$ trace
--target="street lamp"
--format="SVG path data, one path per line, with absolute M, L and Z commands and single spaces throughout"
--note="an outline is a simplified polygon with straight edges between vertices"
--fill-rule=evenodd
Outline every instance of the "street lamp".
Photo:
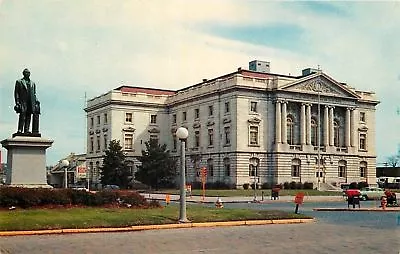
M 318 180 L 317 190 L 320 191 L 321 184 L 320 177 L 320 156 L 320 146 L 321 140 L 320 142 L 321 137 L 320 136 L 321 129 L 320 106 L 320 98 L 321 88 L 321 84 L 320 77 L 321 73 L 319 70 L 319 74 L 317 82 L 318 100 L 318 109 L 317 132 L 317 142 L 318 148 L 317 152 L 318 152 L 317 164 L 318 170 L 317 168 Z
M 258 200 L 257 199 L 256 192 L 257 187 L 256 180 L 256 171 L 258 163 L 258 159 L 254 156 L 250 158 L 250 164 L 252 168 L 252 170 L 254 173 L 254 201 Z
M 180 184 L 180 208 L 179 221 L 180 223 L 184 223 L 189 222 L 189 221 L 186 216 L 186 193 L 185 189 L 186 185 L 185 172 L 185 143 L 188 136 L 188 130 L 183 127 L 179 127 L 176 132 L 176 136 L 180 139 L 181 143 L 181 157 Z
M 65 173 L 64 178 L 65 182 L 64 187 L 67 188 L 68 188 L 68 182 L 67 169 L 69 165 L 69 161 L 67 160 L 62 160 L 61 162 L 61 166 L 64 167 L 64 175 Z

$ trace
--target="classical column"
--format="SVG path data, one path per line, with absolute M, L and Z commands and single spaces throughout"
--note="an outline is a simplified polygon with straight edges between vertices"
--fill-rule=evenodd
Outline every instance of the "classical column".
M 276 101 L 276 117 L 275 121 L 276 125 L 275 129 L 276 133 L 276 138 L 275 142 L 277 143 L 281 143 L 281 103 L 280 101 Z
M 311 143 L 311 104 L 307 104 L 306 107 L 306 112 L 307 124 L 306 122 L 307 130 L 307 134 L 306 136 L 307 138 L 306 142 L 309 146 Z
M 356 146 L 356 143 L 355 138 L 357 131 L 356 133 L 355 125 L 356 127 L 355 120 L 355 110 L 356 109 L 352 108 L 350 114 L 350 125 L 351 123 L 350 130 L 350 142 L 352 147 Z
M 282 109 L 281 118 L 281 131 L 282 143 L 286 144 L 287 142 L 287 102 L 282 102 L 282 106 L 281 111 Z
M 346 112 L 345 125 L 345 145 L 346 147 L 350 147 L 351 144 L 350 143 L 351 124 L 350 108 L 346 108 Z
M 305 105 L 303 102 L 301 105 L 300 122 L 300 139 L 301 145 L 303 145 L 305 144 L 306 136 L 306 120 Z
M 334 108 L 332 105 L 329 109 L 329 129 L 330 129 L 329 133 L 330 141 L 329 139 L 330 146 L 333 146 L 334 144 Z
M 328 112 L 329 106 L 327 105 L 325 105 L 324 110 L 324 129 L 323 142 L 324 146 L 328 146 L 329 144 L 328 136 L 329 130 L 328 114 L 329 110 Z

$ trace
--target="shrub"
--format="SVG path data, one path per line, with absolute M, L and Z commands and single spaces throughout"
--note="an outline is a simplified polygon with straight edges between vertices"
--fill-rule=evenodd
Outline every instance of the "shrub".
M 311 182 L 305 182 L 303 185 L 303 189 L 312 190 L 313 188 L 313 183 Z
M 350 182 L 349 189 L 357 189 L 358 187 L 358 186 L 357 182 L 352 182 L 351 184 Z
M 206 184 L 206 188 L 209 189 L 229 189 L 231 186 L 230 185 L 226 183 L 221 181 L 216 181 L 218 182 L 211 182 Z
M 272 185 L 270 183 L 266 182 L 262 184 L 262 189 L 271 189 L 272 187 Z
M 253 189 L 258 188 L 257 183 L 256 186 L 253 182 L 250 186 L 251 186 L 251 189 L 255 190 Z
M 296 189 L 300 189 L 300 190 L 304 188 L 304 186 L 302 182 L 297 182 L 296 185 L 295 189 L 296 187 Z
M 290 181 L 289 188 L 292 189 L 296 189 L 296 183 L 297 182 L 293 181 L 291 183 Z
M 358 189 L 363 189 L 361 188 L 369 187 L 369 184 L 366 182 L 359 182 L 357 185 Z
M 289 182 L 285 182 L 283 185 L 283 188 L 286 189 L 290 189 L 290 186 Z
M 249 183 L 245 183 L 244 185 L 243 183 L 243 189 L 248 190 L 250 185 Z

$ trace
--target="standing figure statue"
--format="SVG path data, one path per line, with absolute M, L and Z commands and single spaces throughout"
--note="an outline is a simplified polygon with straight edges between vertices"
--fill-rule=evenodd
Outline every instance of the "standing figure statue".
M 33 134 L 36 136 L 40 136 L 39 131 L 39 125 L 40 103 L 36 97 L 36 86 L 34 82 L 30 78 L 30 71 L 27 69 L 23 69 L 23 78 L 16 81 L 14 93 L 15 103 L 14 109 L 19 115 L 17 135 L 23 133 L 29 135 Z M 31 118 L 32 120 L 32 132 L 30 132 L 30 128 Z

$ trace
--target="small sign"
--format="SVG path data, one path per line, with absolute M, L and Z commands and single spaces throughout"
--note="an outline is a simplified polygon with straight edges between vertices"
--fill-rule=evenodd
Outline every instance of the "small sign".
M 300 192 L 296 194 L 294 202 L 298 205 L 299 205 L 303 204 L 304 196 L 305 194 L 302 192 Z

